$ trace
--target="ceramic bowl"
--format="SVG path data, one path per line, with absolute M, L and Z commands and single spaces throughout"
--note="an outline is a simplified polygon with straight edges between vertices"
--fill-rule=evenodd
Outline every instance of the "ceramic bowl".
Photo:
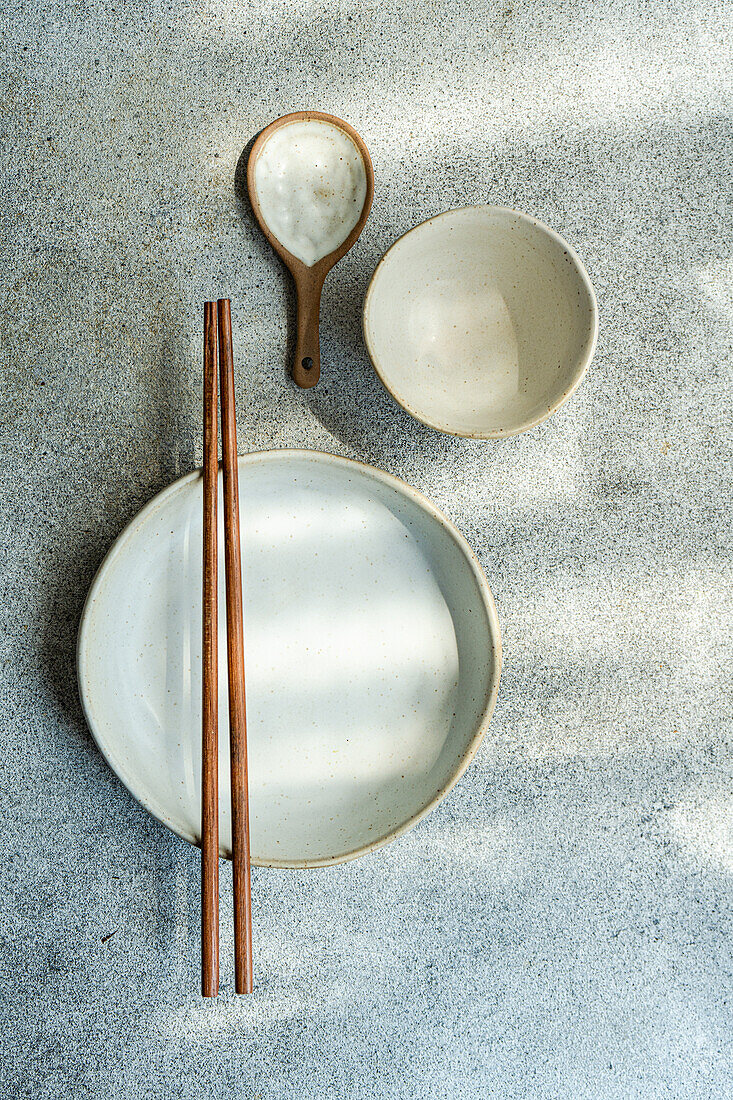
M 486 206 L 452 210 L 422 223 L 401 237 L 386 253 L 373 274 L 365 299 L 363 321 L 365 340 L 373 365 L 385 387 L 408 412 L 428 425 L 445 432 L 478 439 L 493 439 L 522 432 L 545 420 L 578 386 L 591 360 L 597 337 L 597 308 L 593 287 L 579 258 L 567 242 L 536 219 L 504 207 Z
M 299 867 L 336 863 L 370 851 L 398 835 L 435 805 L 467 767 L 488 725 L 497 690 L 501 660 L 499 626 L 488 583 L 464 539 L 441 513 L 407 485 L 370 467 L 315 451 L 274 451 L 239 459 L 252 857 L 260 865 Z M 202 482 L 198 471 L 172 484 L 145 507 L 114 545 L 92 585 L 83 614 L 78 646 L 79 691 L 90 728 L 108 762 L 134 795 L 154 815 L 185 839 L 197 843 L 200 835 Z M 219 666 L 220 834 L 222 855 L 228 855 L 231 842 L 229 789 L 222 497 L 219 491 Z

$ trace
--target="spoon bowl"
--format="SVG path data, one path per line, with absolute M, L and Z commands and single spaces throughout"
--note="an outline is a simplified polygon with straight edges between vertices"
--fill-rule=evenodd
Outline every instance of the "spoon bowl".
M 262 232 L 293 275 L 297 297 L 297 338 L 292 374 L 294 381 L 304 389 L 316 385 L 320 375 L 319 319 L 321 291 L 328 272 L 349 251 L 362 231 L 371 207 L 374 181 L 371 160 L 365 144 L 353 128 L 336 116 L 314 111 L 300 111 L 278 118 L 259 134 L 250 153 L 247 169 L 247 184 L 251 205 Z

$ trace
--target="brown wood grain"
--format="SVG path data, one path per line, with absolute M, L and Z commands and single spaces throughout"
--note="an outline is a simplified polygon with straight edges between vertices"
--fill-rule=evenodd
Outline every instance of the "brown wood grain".
M 204 462 L 203 467 L 203 527 L 202 706 L 201 931 L 201 988 L 203 997 L 216 997 L 219 986 L 219 877 L 218 786 L 218 689 L 217 570 L 218 566 L 217 523 L 218 438 L 217 423 L 217 321 L 215 304 L 207 301 L 204 306 L 203 419 Z
M 318 382 L 320 374 L 319 318 L 321 293 L 326 276 L 333 266 L 349 251 L 361 233 L 371 208 L 374 190 L 374 172 L 369 152 L 361 137 L 350 125 L 336 116 L 316 111 L 301 111 L 286 115 L 274 121 L 259 134 L 250 152 L 247 167 L 247 185 L 250 202 L 257 221 L 270 244 L 291 272 L 296 287 L 297 301 L 297 332 L 292 377 L 301 388 L 310 388 Z M 264 218 L 257 196 L 254 175 L 256 161 L 266 142 L 275 130 L 291 123 L 310 120 L 330 123 L 344 131 L 352 140 L 362 156 L 366 175 L 366 195 L 360 218 L 343 243 L 336 249 L 311 266 L 305 264 L 286 249 L 270 230 Z
M 236 993 L 251 993 L 253 986 L 250 860 L 243 616 L 235 398 L 230 301 L 221 298 L 218 302 L 218 322 L 222 439 L 228 668 L 230 740 L 234 913 L 235 985 Z
M 311 388 L 320 378 L 320 350 L 319 323 L 321 294 L 326 272 L 313 274 L 313 270 L 300 265 L 306 269 L 304 274 L 296 278 L 297 320 L 296 345 L 291 373 L 294 381 L 302 388 Z

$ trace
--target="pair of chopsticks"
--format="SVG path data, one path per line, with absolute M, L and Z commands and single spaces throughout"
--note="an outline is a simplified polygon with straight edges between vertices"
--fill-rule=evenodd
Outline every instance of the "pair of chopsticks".
M 202 826 L 202 867 L 201 890 L 202 939 L 202 996 L 216 997 L 219 986 L 219 880 L 218 777 L 218 618 L 217 599 L 218 575 L 217 516 L 218 457 L 216 348 L 220 371 L 227 629 L 234 914 L 235 983 L 236 993 L 250 993 L 253 987 L 246 717 L 237 450 L 230 300 L 222 299 L 204 304 L 204 348 L 203 589 Z

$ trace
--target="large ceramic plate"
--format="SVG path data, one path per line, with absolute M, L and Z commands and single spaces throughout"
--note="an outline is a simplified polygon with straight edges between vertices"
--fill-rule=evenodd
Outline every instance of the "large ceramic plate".
M 500 634 L 494 602 L 480 566 L 462 537 L 436 509 L 407 485 L 370 467 L 314 451 L 273 451 L 239 458 L 239 476 L 243 563 L 252 860 L 261 865 L 302 867 L 347 860 L 384 844 L 422 817 L 449 789 L 469 764 L 487 727 L 497 692 L 500 667 Z M 138 800 L 157 818 L 194 844 L 200 837 L 202 478 L 195 472 L 170 485 L 141 511 L 113 546 L 92 585 L 82 619 L 78 649 L 80 692 L 90 728 L 107 761 Z M 222 512 L 220 486 L 219 575 L 220 822 L 222 854 L 230 854 L 230 826 Z

